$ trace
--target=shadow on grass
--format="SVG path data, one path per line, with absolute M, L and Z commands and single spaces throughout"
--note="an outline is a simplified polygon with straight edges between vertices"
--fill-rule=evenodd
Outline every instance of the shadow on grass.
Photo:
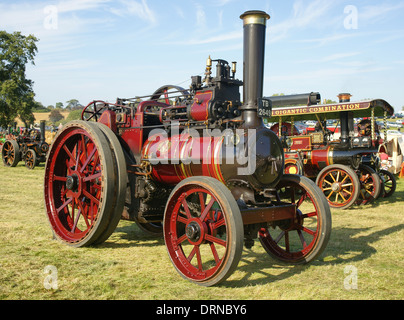
M 285 279 L 301 273 L 313 266 L 320 266 L 344 264 L 351 263 L 364 260 L 376 253 L 376 249 L 371 245 L 384 237 L 404 229 L 404 223 L 399 225 L 365 235 L 357 236 L 362 233 L 368 233 L 371 228 L 347 228 L 345 227 L 333 228 L 331 238 L 325 251 L 318 259 L 308 264 L 302 265 L 285 265 L 263 252 L 259 253 L 248 249 L 244 249 L 241 260 L 236 270 L 244 274 L 242 278 L 237 280 L 232 280 L 231 278 L 219 285 L 225 287 L 235 287 L 248 286 L 268 283 Z M 97 246 L 99 248 L 118 248 L 138 246 L 148 247 L 165 245 L 164 240 L 162 235 L 158 237 L 148 234 L 143 231 L 134 223 L 116 228 L 114 237 L 106 242 Z M 255 241 L 255 246 L 261 246 L 260 241 Z M 259 276 L 257 280 L 257 273 Z
M 371 228 L 337 228 L 332 230 L 332 236 L 324 253 L 316 260 L 308 264 L 302 265 L 287 265 L 281 263 L 264 253 L 258 253 L 251 250 L 244 250 L 241 262 L 237 270 L 244 273 L 243 279 L 238 280 L 228 280 L 221 284 L 221 286 L 228 287 L 235 287 L 246 286 L 269 283 L 275 281 L 282 280 L 303 272 L 312 266 L 320 266 L 344 264 L 356 262 L 364 260 L 376 253 L 376 249 L 370 245 L 381 238 L 404 229 L 404 223 L 396 226 L 382 230 L 366 235 L 357 237 L 358 234 L 368 231 Z M 256 241 L 255 245 L 260 245 L 259 241 Z M 259 279 L 251 279 L 256 277 L 258 273 Z
M 128 225 L 118 226 L 111 237 L 105 242 L 97 246 L 99 248 L 114 248 L 133 247 L 139 245 L 149 247 L 161 245 L 165 245 L 164 242 L 163 235 L 153 235 L 143 231 L 138 226 L 135 222 L 127 222 Z M 117 239 L 117 241 L 114 240 Z

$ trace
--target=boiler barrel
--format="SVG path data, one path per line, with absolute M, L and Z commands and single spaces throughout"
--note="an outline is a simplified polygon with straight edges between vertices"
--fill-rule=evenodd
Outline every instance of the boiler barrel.
M 164 184 L 173 185 L 188 177 L 195 176 L 207 176 L 212 177 L 224 183 L 231 181 L 243 181 L 257 188 L 274 186 L 279 180 L 283 171 L 284 156 L 280 141 L 272 131 L 263 129 L 258 130 L 243 130 L 229 131 L 217 136 L 206 134 L 200 136 L 196 134 L 184 133 L 167 137 L 163 133 L 152 136 L 146 141 L 142 150 L 142 161 L 150 164 L 151 174 L 152 179 Z
M 359 166 L 362 155 L 369 153 L 377 152 L 377 150 L 364 148 L 345 148 L 344 146 L 336 145 L 332 145 L 324 149 L 320 149 L 312 150 L 310 157 L 312 165 L 318 169 L 322 169 L 330 165 L 337 164 L 341 164 L 349 166 L 356 168 Z

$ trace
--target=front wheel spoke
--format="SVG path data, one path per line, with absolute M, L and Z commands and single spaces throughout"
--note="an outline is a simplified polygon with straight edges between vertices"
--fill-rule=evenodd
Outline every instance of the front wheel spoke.
M 277 237 L 274 241 L 278 244 L 281 239 L 285 236 L 285 231 L 282 231 Z
M 205 203 L 204 194 L 200 192 L 197 194 L 199 195 L 199 199 L 201 208 L 201 212 L 204 212 L 205 208 Z
M 349 189 L 343 189 L 344 192 L 350 194 L 348 195 L 352 195 L 352 192 L 349 191 Z
M 305 227 L 302 227 L 302 231 L 303 231 L 311 235 L 311 236 L 315 236 L 316 232 L 315 230 L 312 230 Z
M 194 247 L 196 252 L 197 261 L 198 265 L 198 270 L 201 272 L 203 270 L 202 265 L 202 259 L 200 250 L 199 245 L 195 245 Z
M 346 184 L 340 186 L 345 188 L 346 187 L 353 186 L 353 183 L 350 183 Z
M 287 230 L 284 234 L 285 238 L 285 251 L 289 253 L 290 251 L 289 235 L 289 233 Z
M 178 214 L 176 221 L 177 221 L 186 225 L 188 223 L 188 219 L 185 218 L 179 215 Z
M 225 225 L 225 220 L 223 216 L 220 220 L 213 224 L 213 228 L 214 230 L 217 229 L 222 226 Z
M 189 220 L 190 219 L 192 218 L 188 205 L 188 204 L 185 198 L 184 198 L 181 203 L 182 203 L 183 208 L 184 208 L 185 214 Z
M 209 203 L 205 208 L 200 217 L 200 220 L 203 222 L 205 219 L 211 208 L 216 200 L 213 196 L 211 200 Z
M 303 234 L 299 228 L 297 231 L 297 232 L 299 236 L 301 242 L 303 246 L 303 248 L 306 248 L 307 246 L 307 244 L 304 238 Z
M 372 196 L 373 196 L 373 190 L 366 189 L 366 192 Z
M 322 180 L 329 185 L 331 186 L 334 184 L 331 182 L 326 179 Z
M 342 184 L 349 176 L 350 175 L 346 174 L 342 181 L 339 183 Z
M 314 212 L 306 213 L 302 215 L 303 219 L 311 217 L 313 217 L 317 216 L 317 211 L 312 211 Z
M 300 206 L 307 197 L 308 194 L 306 193 L 304 193 L 300 198 L 297 203 L 296 206 L 298 209 Z
M 216 248 L 213 242 L 211 242 L 210 245 L 211 250 L 215 261 L 217 265 L 218 263 L 219 265 L 220 259 L 217 252 Z

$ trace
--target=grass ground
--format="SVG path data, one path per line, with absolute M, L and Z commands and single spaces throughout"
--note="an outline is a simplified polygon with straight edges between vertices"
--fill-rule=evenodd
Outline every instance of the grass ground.
M 151 238 L 145 234 L 132 222 L 121 221 L 113 234 L 104 244 L 87 248 L 70 248 L 53 239 L 45 214 L 43 200 L 43 186 L 44 164 L 39 165 L 32 171 L 26 169 L 22 162 L 15 168 L 7 168 L 0 164 L 0 299 L 7 300 L 36 299 L 53 300 L 72 299 L 95 300 L 103 299 L 190 300 L 256 299 L 295 300 L 307 299 L 386 300 L 403 300 L 404 293 L 404 179 L 399 179 L 396 193 L 390 198 L 372 204 L 343 211 L 332 210 L 333 226 L 331 238 L 326 250 L 318 260 L 308 265 L 300 266 L 285 266 L 270 258 L 257 241 L 251 250 L 244 249 L 243 255 L 237 269 L 229 279 L 219 286 L 207 288 L 192 284 L 180 277 L 173 267 L 167 254 L 163 240 Z M 43 272 L 49 266 L 55 266 L 57 271 L 57 289 L 47 289 L 44 284 L 49 284 L 50 273 Z

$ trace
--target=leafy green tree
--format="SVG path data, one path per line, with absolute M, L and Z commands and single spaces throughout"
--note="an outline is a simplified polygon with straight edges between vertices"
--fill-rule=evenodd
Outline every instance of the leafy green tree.
M 26 78 L 26 64 L 30 62 L 34 65 L 34 58 L 37 51 L 36 43 L 38 39 L 32 35 L 24 36 L 20 32 L 8 33 L 5 31 L 0 31 L 0 126 L 6 127 L 12 124 L 16 117 L 20 117 L 26 126 L 34 122 L 34 118 L 32 110 L 35 106 L 33 87 L 33 81 Z
M 71 110 L 75 110 L 82 109 L 82 106 L 77 99 L 72 99 L 66 102 L 67 104 L 66 109 Z
M 81 118 L 82 110 L 80 109 L 75 109 L 77 110 L 72 110 L 69 114 L 66 119 L 67 121 L 80 120 Z
M 63 107 L 63 103 L 62 102 L 58 102 L 55 104 L 55 108 L 58 109 L 64 108 Z
M 55 123 L 65 118 L 64 117 L 60 112 L 59 109 L 55 109 L 53 110 L 52 110 L 49 116 L 49 120 L 53 123 Z

